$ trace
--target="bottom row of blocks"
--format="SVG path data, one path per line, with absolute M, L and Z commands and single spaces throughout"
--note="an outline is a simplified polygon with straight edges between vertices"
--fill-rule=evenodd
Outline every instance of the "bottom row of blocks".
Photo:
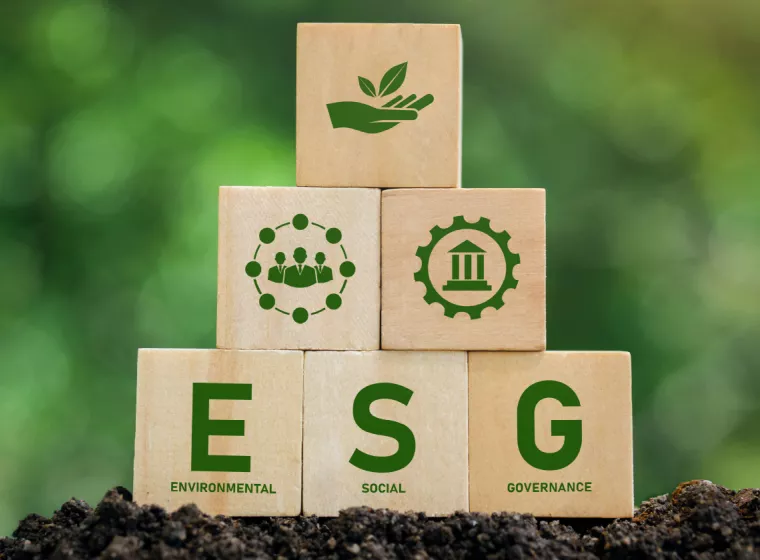
M 174 509 L 191 501 L 210 514 L 243 516 L 312 514 L 332 517 L 345 507 L 365 506 L 421 511 L 436 517 L 463 510 L 487 512 L 510 511 L 549 517 L 631 517 L 633 509 L 630 354 L 621 352 L 544 352 L 540 353 L 434 352 L 319 352 L 210 350 L 143 350 L 139 351 L 134 489 L 136 501 Z

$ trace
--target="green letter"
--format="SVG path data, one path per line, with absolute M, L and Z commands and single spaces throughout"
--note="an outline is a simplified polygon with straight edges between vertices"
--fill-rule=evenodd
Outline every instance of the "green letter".
M 582 442 L 582 431 L 581 420 L 552 420 L 551 425 L 551 436 L 564 436 L 565 440 L 561 449 L 552 453 L 546 453 L 537 448 L 535 441 L 535 410 L 539 402 L 544 399 L 550 398 L 558 400 L 563 406 L 580 406 L 580 402 L 575 392 L 569 386 L 557 381 L 544 380 L 536 383 L 527 388 L 519 400 L 517 408 L 517 434 L 518 448 L 524 460 L 535 468 L 549 471 L 562 469 L 571 464 L 579 454 Z
M 370 406 L 374 401 L 382 399 L 390 399 L 407 406 L 414 392 L 401 385 L 390 383 L 377 383 L 366 387 L 357 394 L 353 406 L 353 417 L 357 425 L 363 430 L 369 433 L 394 438 L 398 443 L 398 449 L 395 454 L 388 456 L 373 456 L 356 449 L 349 460 L 350 464 L 365 471 L 376 473 L 388 473 L 400 470 L 407 466 L 413 459 L 416 448 L 416 441 L 413 433 L 406 425 L 393 421 L 374 417 L 370 411 Z
M 191 471 L 231 472 L 250 472 L 250 456 L 231 456 L 209 455 L 209 436 L 213 435 L 222 436 L 244 436 L 244 420 L 209 420 L 210 400 L 252 400 L 252 384 L 198 383 L 193 383 Z

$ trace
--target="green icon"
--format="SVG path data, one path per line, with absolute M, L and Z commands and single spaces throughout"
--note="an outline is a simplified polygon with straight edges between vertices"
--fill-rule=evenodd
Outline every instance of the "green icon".
M 557 437 L 564 437 L 564 443 L 559 450 L 549 453 L 540 450 L 536 444 L 535 410 L 540 402 L 545 399 L 557 400 L 563 407 L 581 407 L 581 402 L 573 389 L 564 383 L 552 380 L 544 380 L 535 383 L 527 388 L 519 399 L 517 409 L 517 439 L 519 452 L 525 461 L 535 468 L 548 471 L 559 470 L 569 466 L 579 455 L 582 445 L 582 420 L 551 420 L 551 435 Z
M 430 244 L 417 247 L 416 255 L 421 261 L 421 268 L 414 275 L 414 280 L 426 285 L 425 302 L 429 304 L 438 303 L 442 305 L 446 317 L 452 318 L 459 312 L 467 313 L 472 320 L 481 318 L 482 311 L 487 308 L 499 309 L 504 306 L 503 296 L 507 289 L 516 289 L 518 282 L 513 275 L 513 268 L 520 263 L 520 256 L 511 252 L 508 247 L 510 236 L 506 231 L 496 232 L 491 229 L 490 220 L 484 217 L 473 223 L 467 222 L 463 216 L 456 216 L 449 227 L 445 228 L 436 225 L 429 231 L 432 238 Z M 431 279 L 429 267 L 432 253 L 436 246 L 450 234 L 460 231 L 468 231 L 479 232 L 489 237 L 498 247 L 505 263 L 504 277 L 495 292 L 485 279 L 486 252 L 471 241 L 467 240 L 447 251 L 451 256 L 451 278 L 438 290 Z M 444 297 L 440 292 L 488 292 L 488 298 L 478 303 L 467 305 L 456 303 Z M 476 267 L 473 273 L 473 261 Z
M 492 291 L 491 286 L 484 280 L 485 260 L 485 251 L 467 239 L 448 252 L 452 255 L 452 273 L 451 278 L 443 287 L 443 291 Z M 476 262 L 476 279 L 472 279 L 472 263 L 474 255 Z M 464 269 L 461 274 L 460 259 L 464 262 Z
M 312 221 L 304 214 L 297 214 L 292 220 L 274 227 L 265 227 L 259 231 L 259 243 L 255 250 L 253 259 L 245 265 L 245 274 L 252 279 L 259 296 L 259 306 L 265 310 L 272 310 L 290 316 L 298 324 L 304 324 L 311 317 L 328 310 L 338 310 L 342 305 L 342 296 L 347 286 L 348 280 L 356 273 L 356 266 L 348 257 L 345 247 L 341 242 L 343 238 L 341 230 L 333 227 L 329 228 Z M 261 262 L 267 255 L 263 247 L 273 244 L 280 234 L 295 234 L 309 229 L 311 226 L 322 231 L 326 244 L 339 246 L 343 260 L 333 265 L 328 264 L 328 255 L 321 250 L 312 255 L 299 244 L 290 252 L 277 251 L 273 256 L 269 266 L 265 268 Z M 335 291 L 326 296 L 323 307 L 310 311 L 301 305 L 290 311 L 277 306 L 276 296 L 262 288 L 265 281 L 272 284 L 278 284 L 295 289 L 296 293 L 314 286 L 335 283 Z M 339 290 L 334 269 L 336 264 L 343 280 Z M 266 269 L 265 279 L 260 277 Z
M 191 471 L 220 472 L 251 472 L 251 460 L 249 456 L 222 455 L 211 455 L 209 451 L 209 436 L 245 436 L 245 422 L 241 420 L 225 420 L 211 419 L 210 410 L 210 401 L 215 400 L 252 400 L 252 384 L 222 383 L 199 383 L 193 383 L 192 402 L 191 448 Z
M 305 264 L 309 253 L 303 248 L 298 246 L 293 253 L 294 264 L 287 266 L 285 253 L 281 252 L 276 253 L 275 258 L 276 265 L 269 269 L 267 278 L 270 282 L 283 284 L 295 288 L 306 288 L 318 284 L 329 282 L 333 280 L 333 273 L 331 268 L 325 265 L 326 257 L 322 251 L 315 254 L 315 266 Z M 256 278 L 261 270 L 260 263 L 251 260 L 246 266 L 246 275 Z M 354 264 L 347 261 L 340 266 Z
M 326 260 L 326 255 L 322 252 L 318 252 L 315 256 L 316 265 L 315 267 L 315 271 L 317 283 L 325 283 L 329 282 L 333 280 L 333 274 L 332 269 L 324 264 Z
M 434 102 L 434 97 L 430 94 L 425 95 L 418 99 L 414 93 L 406 97 L 398 95 L 379 107 L 359 102 L 349 101 L 330 103 L 327 107 L 333 128 L 347 128 L 370 134 L 378 133 L 391 129 L 403 121 L 417 120 L 418 112 Z M 406 78 L 408 63 L 404 62 L 389 69 L 384 75 L 377 89 L 369 79 L 359 76 L 358 80 L 361 91 L 371 98 L 385 97 L 394 93 L 400 89 Z
M 291 287 L 298 288 L 306 288 L 312 286 L 317 283 L 316 271 L 313 267 L 305 264 L 307 257 L 307 253 L 304 248 L 298 247 L 293 254 L 293 258 L 297 264 L 289 266 L 285 271 L 284 278 L 284 284 Z
M 408 426 L 399 422 L 378 417 L 372 413 L 371 407 L 374 402 L 380 400 L 392 400 L 407 406 L 414 394 L 412 390 L 400 384 L 386 382 L 369 385 L 359 391 L 354 400 L 353 407 L 353 418 L 357 426 L 362 430 L 368 433 L 391 438 L 396 440 L 398 445 L 397 451 L 391 455 L 379 456 L 368 454 L 356 448 L 349 460 L 350 464 L 362 470 L 375 473 L 389 473 L 398 471 L 409 465 L 415 456 L 416 448 L 416 442 L 414 434 Z

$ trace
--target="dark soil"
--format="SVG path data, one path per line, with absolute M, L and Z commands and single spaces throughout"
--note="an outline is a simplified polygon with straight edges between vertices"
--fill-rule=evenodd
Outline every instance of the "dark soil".
M 355 558 L 675 558 L 760 558 L 760 489 L 749 489 L 735 492 L 705 481 L 694 481 L 680 485 L 673 493 L 643 502 L 633 520 L 606 522 L 536 520 L 533 516 L 510 514 L 488 515 L 461 513 L 444 519 L 365 508 L 349 509 L 334 519 L 306 518 L 241 518 L 209 517 L 190 504 L 169 515 L 160 508 L 133 504 L 130 493 L 122 488 L 110 490 L 94 510 L 84 502 L 70 499 L 50 519 L 34 514 L 21 521 L 12 538 L 0 539 L 0 558 L 16 559 L 39 558 Z

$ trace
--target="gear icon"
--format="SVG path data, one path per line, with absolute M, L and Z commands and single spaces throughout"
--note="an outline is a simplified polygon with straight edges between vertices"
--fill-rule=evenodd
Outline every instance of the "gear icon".
M 508 244 L 511 237 L 506 231 L 496 232 L 491 229 L 490 220 L 484 217 L 473 223 L 468 223 L 462 215 L 453 218 L 452 224 L 446 229 L 436 225 L 430 231 L 432 238 L 429 244 L 417 248 L 416 255 L 421 261 L 421 268 L 414 275 L 414 280 L 425 285 L 426 289 L 424 300 L 429 304 L 438 303 L 442 305 L 446 317 L 452 318 L 458 313 L 463 312 L 468 314 L 472 320 L 481 318 L 482 311 L 490 307 L 497 310 L 504 306 L 503 296 L 507 289 L 516 289 L 518 282 L 513 275 L 513 268 L 520 263 L 520 256 L 509 251 Z M 492 296 L 480 304 L 467 306 L 454 303 L 444 298 L 435 288 L 430 278 L 429 271 L 429 263 L 431 255 L 436 245 L 451 232 L 469 230 L 481 232 L 491 238 L 500 248 L 505 260 L 506 268 L 504 280 Z

